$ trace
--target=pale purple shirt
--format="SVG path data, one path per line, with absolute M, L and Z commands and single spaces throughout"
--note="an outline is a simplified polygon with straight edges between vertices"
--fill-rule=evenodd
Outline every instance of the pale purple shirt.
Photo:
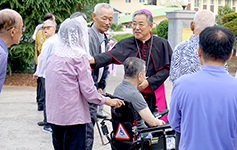
M 8 51 L 7 47 L 5 43 L 0 36 L 0 92 L 1 94 L 1 90 L 6 76 L 7 62 L 8 55 Z
M 105 97 L 98 93 L 91 75 L 91 69 L 87 58 L 84 54 L 81 58 L 76 58 L 60 57 L 56 55 L 53 55 L 48 62 L 46 66 L 45 78 L 46 94 L 46 102 L 47 122 L 58 125 L 70 125 L 83 124 L 91 122 L 90 114 L 89 111 L 88 102 L 98 104 L 96 105 L 101 105 L 105 103 Z

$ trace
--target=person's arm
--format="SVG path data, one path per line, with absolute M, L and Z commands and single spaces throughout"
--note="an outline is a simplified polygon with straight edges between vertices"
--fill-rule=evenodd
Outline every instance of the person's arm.
M 170 124 L 172 128 L 178 132 L 180 132 L 181 116 L 181 112 L 179 108 L 179 94 L 178 89 L 176 84 L 175 83 L 172 91 L 170 106 L 170 110 L 168 115 L 168 119 Z
M 106 86 L 106 79 L 108 75 L 108 68 L 110 67 L 106 66 L 105 65 L 104 69 L 101 79 L 98 84 L 98 89 L 102 89 L 103 90 Z
M 38 63 L 36 71 L 34 75 L 33 74 L 33 78 L 35 77 L 36 80 L 36 75 L 42 77 L 44 77 L 45 73 L 45 69 L 47 62 L 47 58 L 48 58 L 50 54 L 49 50 L 51 50 L 52 45 L 49 41 L 45 41 L 42 47 L 42 49 L 41 53 L 38 58 Z
M 125 105 L 123 101 L 122 100 L 106 98 L 98 93 L 96 87 L 94 86 L 94 82 L 91 75 L 91 70 L 89 65 L 88 60 L 85 56 L 82 56 L 79 60 L 75 59 L 76 63 L 77 61 L 79 62 L 75 65 L 77 72 L 78 70 L 78 81 L 80 92 L 88 102 L 93 103 L 99 105 L 105 104 L 114 107 L 119 107 L 123 105 Z
M 159 119 L 154 117 L 149 108 L 147 108 L 149 107 L 145 108 L 138 112 L 141 117 L 148 125 L 152 127 L 162 125 L 166 124 L 165 123 L 165 122 Z
M 178 70 L 178 66 L 179 68 L 180 66 L 181 65 L 179 60 L 181 60 L 183 59 L 180 59 L 181 55 L 179 48 L 179 45 L 177 45 L 174 49 L 171 59 L 170 72 L 169 79 L 173 84 L 177 78 L 178 78 L 180 73 L 178 72 L 181 70 Z
M 6 54 L 4 54 L 0 53 L 0 94 L 1 92 L 2 86 L 3 86 L 6 75 L 7 63 L 7 58 Z
M 154 49 L 161 50 L 157 52 L 153 52 L 152 57 L 154 57 L 155 61 L 159 60 L 159 57 L 163 58 L 160 60 L 164 62 L 159 62 L 162 64 L 164 64 L 164 66 L 159 67 L 161 68 L 155 68 L 157 69 L 155 74 L 149 76 L 148 79 L 144 81 L 141 85 L 138 86 L 139 90 L 142 90 L 149 86 L 150 86 L 151 90 L 154 91 L 160 87 L 165 81 L 168 77 L 169 76 L 170 64 L 172 54 L 172 50 L 167 40 L 166 42 L 165 42 L 161 44 L 157 44 L 156 46 L 164 46 L 162 47 L 154 47 Z M 152 61 L 149 63 L 153 63 Z M 149 75 L 149 72 L 147 74 Z M 149 71 L 149 67 L 148 70 Z M 157 62 L 156 63 L 157 65 Z

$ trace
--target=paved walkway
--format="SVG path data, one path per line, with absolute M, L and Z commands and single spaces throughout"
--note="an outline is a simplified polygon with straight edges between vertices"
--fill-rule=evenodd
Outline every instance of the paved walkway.
M 37 126 L 37 122 L 44 120 L 43 119 L 43 113 L 38 111 L 37 112 L 36 95 L 36 87 L 26 87 L 8 86 L 4 86 L 1 94 L 0 95 L 0 150 L 53 150 L 51 135 L 42 131 L 42 127 Z M 123 66 L 117 66 L 116 76 L 110 75 L 108 81 L 107 92 L 112 94 L 116 86 L 122 81 L 123 75 Z M 105 145 L 102 145 L 101 141 L 97 127 L 95 127 L 95 137 L 93 150 L 109 150 L 111 149 L 109 144 Z M 172 86 L 170 82 L 166 80 L 166 92 L 168 103 L 169 103 Z M 110 107 L 105 106 L 104 113 L 109 116 L 110 114 Z M 107 139 L 103 136 L 103 142 L 108 143 Z M 111 132 L 111 127 L 108 123 L 109 129 Z

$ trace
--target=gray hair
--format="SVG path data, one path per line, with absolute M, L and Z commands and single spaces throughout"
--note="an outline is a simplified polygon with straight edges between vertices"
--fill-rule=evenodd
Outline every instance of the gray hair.
M 214 13 L 208 10 L 201 10 L 197 12 L 196 13 L 194 16 L 194 21 L 193 19 L 194 25 L 194 32 L 199 32 L 203 31 L 206 27 L 209 27 L 215 25 L 215 17 Z
M 137 10 L 139 11 L 136 11 L 133 15 L 132 20 L 133 22 L 136 15 L 140 15 L 143 14 L 147 16 L 147 21 L 149 25 L 152 23 L 153 23 L 153 18 L 148 12 Z
M 7 30 L 18 25 L 20 23 L 20 19 L 17 17 L 19 16 L 21 17 L 19 13 L 14 10 L 10 9 L 3 9 L 1 10 L 0 11 L 0 33 L 4 33 L 8 31 Z
M 145 62 L 143 60 L 136 57 L 130 57 L 126 59 L 123 64 L 124 65 L 124 69 L 125 75 L 124 73 L 124 78 L 128 78 L 135 79 L 140 72 L 145 71 Z
M 81 16 L 86 20 L 87 20 L 87 18 L 85 14 L 81 12 L 77 12 L 73 13 L 70 17 L 70 19 L 71 19 Z
M 96 15 L 100 14 L 101 10 L 102 6 L 103 7 L 107 9 L 113 9 L 113 8 L 110 4 L 106 3 L 100 3 L 96 4 L 94 8 L 94 12 Z
M 43 24 L 43 25 L 47 23 L 51 23 L 56 29 L 57 24 L 53 21 L 48 19 L 49 20 L 46 20 Z

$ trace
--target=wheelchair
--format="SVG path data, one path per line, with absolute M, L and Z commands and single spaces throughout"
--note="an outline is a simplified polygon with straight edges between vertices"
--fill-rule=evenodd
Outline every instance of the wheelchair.
M 171 128 L 169 124 L 164 125 L 155 127 L 151 127 L 144 129 L 139 130 L 136 125 L 137 114 L 133 108 L 131 103 L 129 102 L 124 101 L 126 105 L 116 109 L 115 109 L 111 107 L 111 111 L 112 119 L 103 119 L 100 124 L 101 124 L 101 128 L 104 135 L 105 135 L 109 142 L 111 146 L 112 150 L 174 150 L 175 148 L 175 131 Z M 113 123 L 112 124 L 113 131 L 109 134 L 107 126 L 105 125 L 105 121 L 109 121 Z M 169 110 L 164 110 L 164 111 L 157 113 L 155 117 L 160 118 L 167 114 Z M 106 96 L 107 96 L 111 98 L 118 98 L 106 93 L 105 97 Z M 147 138 L 146 135 L 148 134 L 152 134 L 152 137 Z

